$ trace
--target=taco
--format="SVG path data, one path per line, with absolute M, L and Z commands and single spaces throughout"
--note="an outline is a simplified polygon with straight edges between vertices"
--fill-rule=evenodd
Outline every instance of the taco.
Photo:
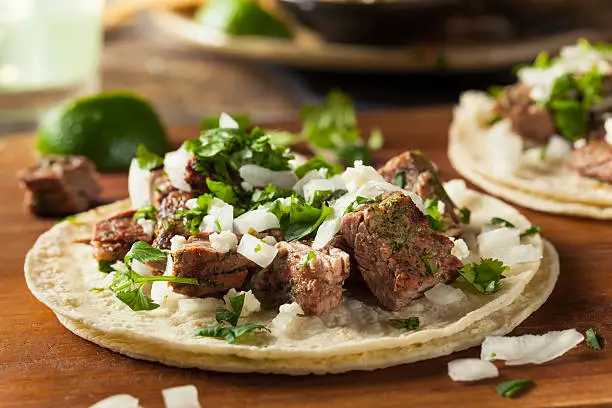
M 444 355 L 479 344 L 489 334 L 506 334 L 537 309 L 551 293 L 558 275 L 558 256 L 523 215 L 503 202 L 467 188 L 460 179 L 442 183 L 433 164 L 419 152 L 407 152 L 391 160 L 378 171 L 359 162 L 343 170 L 319 157 L 300 162 L 288 149 L 272 145 L 260 129 L 246 130 L 224 117 L 221 128 L 208 130 L 161 159 L 142 149 L 130 168 L 129 199 L 88 211 L 53 227 L 39 238 L 27 256 L 25 267 L 27 285 L 38 299 L 53 310 L 67 328 L 83 338 L 129 356 L 179 366 L 221 371 L 296 374 L 319 374 L 380 368 Z
M 540 211 L 606 219 L 612 218 L 612 105 L 612 48 L 607 45 L 593 45 L 581 40 L 577 45 L 564 47 L 558 56 L 552 59 L 545 53 L 540 54 L 533 65 L 518 69 L 518 82 L 502 89 L 496 89 L 489 94 L 471 91 L 464 93 L 455 111 L 450 133 L 448 154 L 452 164 L 459 173 L 480 187 L 511 202 Z

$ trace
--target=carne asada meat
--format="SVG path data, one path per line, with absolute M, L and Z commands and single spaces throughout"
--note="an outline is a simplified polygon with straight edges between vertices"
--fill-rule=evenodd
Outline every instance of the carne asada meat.
M 431 229 L 426 218 L 409 197 L 397 192 L 385 196 L 379 202 L 362 206 L 358 210 L 348 214 L 342 220 L 340 232 L 346 241 L 352 248 L 364 280 L 383 307 L 392 310 L 399 310 L 437 284 L 454 280 L 463 262 L 451 254 L 453 243 L 448 237 Z
M 93 239 L 91 241 L 95 259 L 99 261 L 113 261 L 122 260 L 135 242 L 139 241 L 152 242 L 152 236 L 146 233 L 141 225 L 134 221 L 133 217 L 136 211 L 132 210 L 119 213 L 95 224 Z
M 343 283 L 349 275 L 350 259 L 348 254 L 339 249 L 330 247 L 323 250 L 315 250 L 304 244 L 297 242 L 281 242 L 276 245 L 280 250 L 271 265 L 255 274 L 251 281 L 251 287 L 256 297 L 267 307 L 276 307 L 282 304 L 294 301 L 298 303 L 306 315 L 319 315 L 339 305 L 342 299 Z M 306 262 L 311 252 L 314 256 Z
M 216 252 L 204 234 L 200 237 L 191 237 L 186 244 L 181 247 L 173 255 L 173 275 L 179 277 L 198 278 L 200 285 L 191 285 L 172 283 L 175 292 L 188 296 L 194 297 L 218 295 L 222 295 L 232 288 L 241 289 L 250 271 L 259 268 L 254 262 L 237 253 L 235 249 L 225 253 Z
M 25 202 L 30 211 L 35 214 L 42 216 L 61 217 L 81 212 L 90 209 L 98 202 L 101 189 L 97 181 L 98 176 L 94 164 L 84 156 L 47 156 L 40 159 L 36 165 L 26 169 L 20 175 L 20 179 L 27 190 Z
M 166 175 L 162 169 L 152 170 L 152 182 L 153 192 L 152 203 L 156 208 L 160 208 L 163 200 L 170 192 L 179 190 L 172 186 L 167 175 Z
M 584 147 L 573 151 L 568 162 L 569 166 L 583 176 L 597 179 L 604 182 L 612 183 L 612 146 L 603 140 L 592 140 Z
M 505 88 L 498 97 L 496 103 L 496 110 L 501 116 L 510 120 L 513 131 L 524 138 L 539 143 L 544 143 L 556 133 L 556 128 L 551 115 L 546 108 L 537 105 L 530 97 L 530 88 L 520 83 Z
M 208 188 L 206 182 L 207 176 L 200 173 L 196 170 L 197 160 L 195 156 L 188 161 L 186 168 L 186 174 L 185 181 L 191 186 L 192 190 L 201 194 L 208 192 Z
M 460 235 L 461 231 L 461 225 L 456 206 L 446 192 L 438 175 L 435 165 L 430 161 L 419 151 L 408 151 L 391 159 L 381 168 L 378 171 L 388 182 L 397 184 L 402 183 L 400 187 L 413 192 L 420 196 L 424 201 L 428 199 L 441 200 L 444 204 L 444 212 L 441 216 L 445 222 L 445 230 L 447 235 L 456 236 Z
M 156 236 L 153 246 L 163 249 L 169 249 L 171 245 L 170 240 L 176 235 L 181 235 L 187 238 L 190 234 L 185 228 L 184 222 L 181 218 L 177 219 L 176 215 L 179 210 L 187 209 L 186 202 L 190 199 L 195 197 L 194 194 L 177 190 L 169 192 L 162 200 L 157 215 L 157 222 L 155 230 Z

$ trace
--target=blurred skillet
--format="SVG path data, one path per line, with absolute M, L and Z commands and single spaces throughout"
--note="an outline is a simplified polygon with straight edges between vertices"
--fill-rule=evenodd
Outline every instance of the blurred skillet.
M 318 33 L 326 40 L 332 42 L 368 44 L 375 45 L 396 45 L 434 39 L 444 32 L 444 26 L 445 18 L 459 9 L 464 0 L 371 0 L 367 1 L 355 0 L 278 0 L 280 5 L 300 22 Z

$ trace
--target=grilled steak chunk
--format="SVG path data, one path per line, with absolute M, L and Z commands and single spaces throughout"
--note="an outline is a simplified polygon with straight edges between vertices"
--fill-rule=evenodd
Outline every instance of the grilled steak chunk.
M 200 285 L 189 285 L 172 283 L 175 292 L 193 297 L 216 295 L 222 295 L 232 288 L 240 289 L 251 270 L 259 268 L 256 264 L 239 254 L 234 250 L 224 253 L 220 253 L 214 250 L 204 234 L 202 237 L 193 237 L 173 255 L 173 275 L 181 277 L 199 278 Z
M 101 190 L 98 183 L 96 170 L 94 164 L 84 156 L 43 156 L 36 165 L 26 169 L 20 175 L 21 182 L 27 190 L 25 202 L 28 208 L 32 213 L 43 216 L 60 217 L 84 211 L 94 206 L 98 201 Z
M 385 196 L 379 202 L 362 206 L 356 211 L 348 214 L 343 218 L 340 231 L 346 241 L 352 248 L 363 278 L 382 306 L 391 310 L 399 310 L 438 283 L 451 281 L 456 278 L 457 271 L 462 265 L 461 261 L 450 254 L 453 244 L 448 237 L 431 229 L 426 218 L 409 197 L 397 192 Z
M 167 197 L 170 192 L 175 191 L 179 191 L 171 185 L 168 177 L 162 169 L 157 169 L 152 172 L 152 180 L 153 192 L 152 203 L 156 208 L 160 208 L 163 200 Z
M 122 260 L 135 242 L 139 241 L 152 242 L 152 236 L 144 231 L 141 225 L 132 220 L 136 210 L 131 210 L 119 213 L 104 220 L 99 222 L 95 225 L 93 238 L 91 242 L 93 249 L 95 259 L 99 261 L 113 261 Z
M 321 251 L 315 250 L 308 246 L 298 242 L 281 242 L 277 244 L 279 252 L 272 264 L 254 275 L 251 281 L 251 285 L 254 295 L 267 307 L 276 307 L 295 300 L 300 306 L 306 315 L 319 315 L 339 305 L 342 299 L 343 284 L 345 279 L 349 276 L 350 260 L 348 254 L 339 249 L 331 247 Z M 311 251 L 315 255 L 312 259 L 304 263 Z
M 530 88 L 522 84 L 516 84 L 505 88 L 497 98 L 496 111 L 503 117 L 508 118 L 511 122 L 513 131 L 524 138 L 539 143 L 544 143 L 555 134 L 556 130 L 552 117 L 546 108 L 537 106 L 530 96 Z
M 186 175 L 185 181 L 190 185 L 193 190 L 202 194 L 208 192 L 208 188 L 206 182 L 207 176 L 200 173 L 196 170 L 197 160 L 195 156 L 187 163 L 186 171 L 187 177 Z
M 186 192 L 176 190 L 169 193 L 162 199 L 157 216 L 157 222 L 155 231 L 156 237 L 153 246 L 164 249 L 169 249 L 171 245 L 170 241 L 173 236 L 178 235 L 189 237 L 189 231 L 185 230 L 183 219 L 176 219 L 176 213 L 180 210 L 186 209 L 186 203 L 189 199 L 194 198 L 193 194 Z
M 612 183 L 612 146 L 605 141 L 601 140 L 592 140 L 584 147 L 573 151 L 570 157 L 568 165 L 573 169 L 583 176 L 597 179 L 608 183 Z
M 461 231 L 461 224 L 456 209 L 455 205 L 446 192 L 438 175 L 435 165 L 431 162 L 419 151 L 408 151 L 391 159 L 381 168 L 378 171 L 388 182 L 397 184 L 402 183 L 400 187 L 413 192 L 420 196 L 424 201 L 428 199 L 441 200 L 444 204 L 444 211 L 443 218 L 445 222 L 445 229 L 447 235 L 456 236 L 460 235 Z

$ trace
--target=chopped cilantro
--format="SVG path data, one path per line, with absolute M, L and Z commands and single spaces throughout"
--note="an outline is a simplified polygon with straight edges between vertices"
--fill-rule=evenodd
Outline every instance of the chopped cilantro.
M 541 227 L 537 226 L 532 226 L 520 234 L 520 237 L 523 237 L 532 235 L 537 234 L 541 231 Z
M 419 317 L 413 316 L 405 319 L 394 319 L 390 320 L 390 321 L 393 325 L 398 326 L 401 328 L 409 330 L 414 330 L 420 327 L 420 321 Z
M 282 202 L 278 199 L 268 211 L 274 214 L 279 220 L 280 228 L 284 235 L 286 241 L 299 240 L 309 235 L 317 230 L 320 225 L 334 210 L 324 202 L 320 209 L 304 202 L 300 197 L 292 196 L 288 204 Z
M 504 227 L 510 228 L 514 228 L 515 226 L 514 224 L 502 218 L 497 217 L 493 217 L 491 220 L 491 224 L 494 225 L 500 225 Z
M 595 350 L 601 350 L 602 348 L 597 335 L 593 328 L 589 328 L 586 332 L 586 343 L 588 348 Z
M 221 224 L 220 223 L 218 219 L 217 218 L 214 222 L 216 227 L 217 227 L 218 231 L 219 232 L 223 231 L 222 230 Z
M 153 310 L 159 307 L 159 304 L 157 304 L 150 298 L 143 294 L 142 288 L 143 284 L 134 289 L 128 289 L 117 292 L 116 293 L 117 298 L 119 299 L 128 306 L 134 311 L 144 311 Z
M 438 200 L 428 199 L 425 203 L 426 210 L 428 214 L 428 222 L 431 228 L 435 231 L 439 231 L 445 228 L 445 223 L 443 219 L 441 219 L 441 214 L 439 210 L 438 204 Z
M 107 261 L 103 260 L 98 262 L 98 270 L 103 273 L 110 273 L 114 271 L 114 270 L 112 267 L 113 261 Z
M 234 214 L 237 215 L 243 213 L 248 206 L 249 194 L 237 187 L 220 181 L 214 181 L 207 177 L 206 182 L 207 186 L 211 194 L 228 204 L 234 206 Z
M 148 150 L 144 144 L 140 144 L 137 149 L 136 154 L 136 159 L 139 167 L 143 170 L 149 171 L 162 166 L 164 163 L 164 158 Z
M 382 195 L 380 195 L 372 199 L 370 199 L 365 197 L 357 196 L 355 200 L 347 207 L 344 214 L 347 214 L 353 211 L 358 207 L 364 204 L 368 204 L 377 202 L 381 199 Z
M 132 246 L 128 252 L 125 257 L 125 263 L 129 265 L 131 262 L 131 260 L 136 260 L 144 264 L 148 262 L 165 262 L 167 257 L 166 253 L 162 250 L 158 248 L 152 246 L 146 242 L 142 241 L 136 241 Z
M 406 176 L 405 172 L 401 171 L 395 174 L 393 180 L 393 184 L 398 187 L 403 188 L 405 187 L 406 183 Z
M 548 53 L 545 51 L 541 51 L 538 55 L 534 61 L 533 65 L 536 69 L 537 68 L 545 69 L 550 67 L 552 63 Z
M 187 231 L 192 235 L 196 235 L 200 232 L 199 228 L 204 218 L 208 213 L 210 202 L 215 197 L 211 194 L 205 194 L 197 197 L 197 206 L 192 209 L 186 209 L 178 210 L 175 215 L 175 220 L 181 220 Z M 168 225 L 163 227 L 167 229 Z
M 291 197 L 294 193 L 293 189 L 277 187 L 270 182 L 265 189 L 261 190 L 255 190 L 253 193 L 251 198 L 252 206 L 251 208 L 257 207 L 260 205 L 275 201 L 276 199 L 281 198 Z
M 462 223 L 466 225 L 470 223 L 471 215 L 471 210 L 466 207 L 462 207 L 459 211 L 460 218 Z
M 426 266 L 426 273 L 433 276 L 437 273 L 437 269 L 435 265 L 432 261 L 432 255 L 427 253 L 425 253 L 421 257 Z
M 315 156 L 299 166 L 294 170 L 295 175 L 299 178 L 303 178 L 306 174 L 313 170 L 318 170 L 323 168 L 327 170 L 327 176 L 330 177 L 337 174 L 341 173 L 343 171 L 343 167 L 340 165 L 336 165 L 332 166 L 323 156 Z
M 504 278 L 503 272 L 510 268 L 506 266 L 500 260 L 488 258 L 489 259 L 483 259 L 477 264 L 466 264 L 457 272 L 479 292 L 485 294 L 491 294 L 496 292 L 501 288 L 501 284 L 500 280 Z
M 496 98 L 503 92 L 504 88 L 503 86 L 497 86 L 493 85 L 488 88 L 487 92 L 492 98 Z
M 500 114 L 495 114 L 490 120 L 488 123 L 489 126 L 492 126 L 499 122 L 503 120 L 503 116 Z
M 256 253 L 259 253 L 262 249 L 262 245 L 260 244 L 258 244 L 254 249 L 253 251 Z
M 496 388 L 497 393 L 503 397 L 512 398 L 519 395 L 523 392 L 527 390 L 533 384 L 532 380 L 528 379 L 523 379 L 519 380 L 515 380 L 502 383 L 497 385 Z
M 156 220 L 156 215 L 158 211 L 155 207 L 151 205 L 148 205 L 141 208 L 136 211 L 133 217 L 133 220 L 136 221 L 140 219 L 151 220 Z
M 316 256 L 314 252 L 312 251 L 310 251 L 302 257 L 298 265 L 298 269 L 302 269 L 306 267 L 306 266 L 310 260 L 315 259 Z
M 106 288 L 98 287 L 94 287 L 90 289 L 89 288 L 89 292 L 100 292 L 104 290 Z
M 334 192 L 331 190 L 318 190 L 313 193 L 313 197 L 311 199 L 308 203 L 313 206 L 319 208 L 321 207 L 323 203 L 327 201 L 333 196 Z

